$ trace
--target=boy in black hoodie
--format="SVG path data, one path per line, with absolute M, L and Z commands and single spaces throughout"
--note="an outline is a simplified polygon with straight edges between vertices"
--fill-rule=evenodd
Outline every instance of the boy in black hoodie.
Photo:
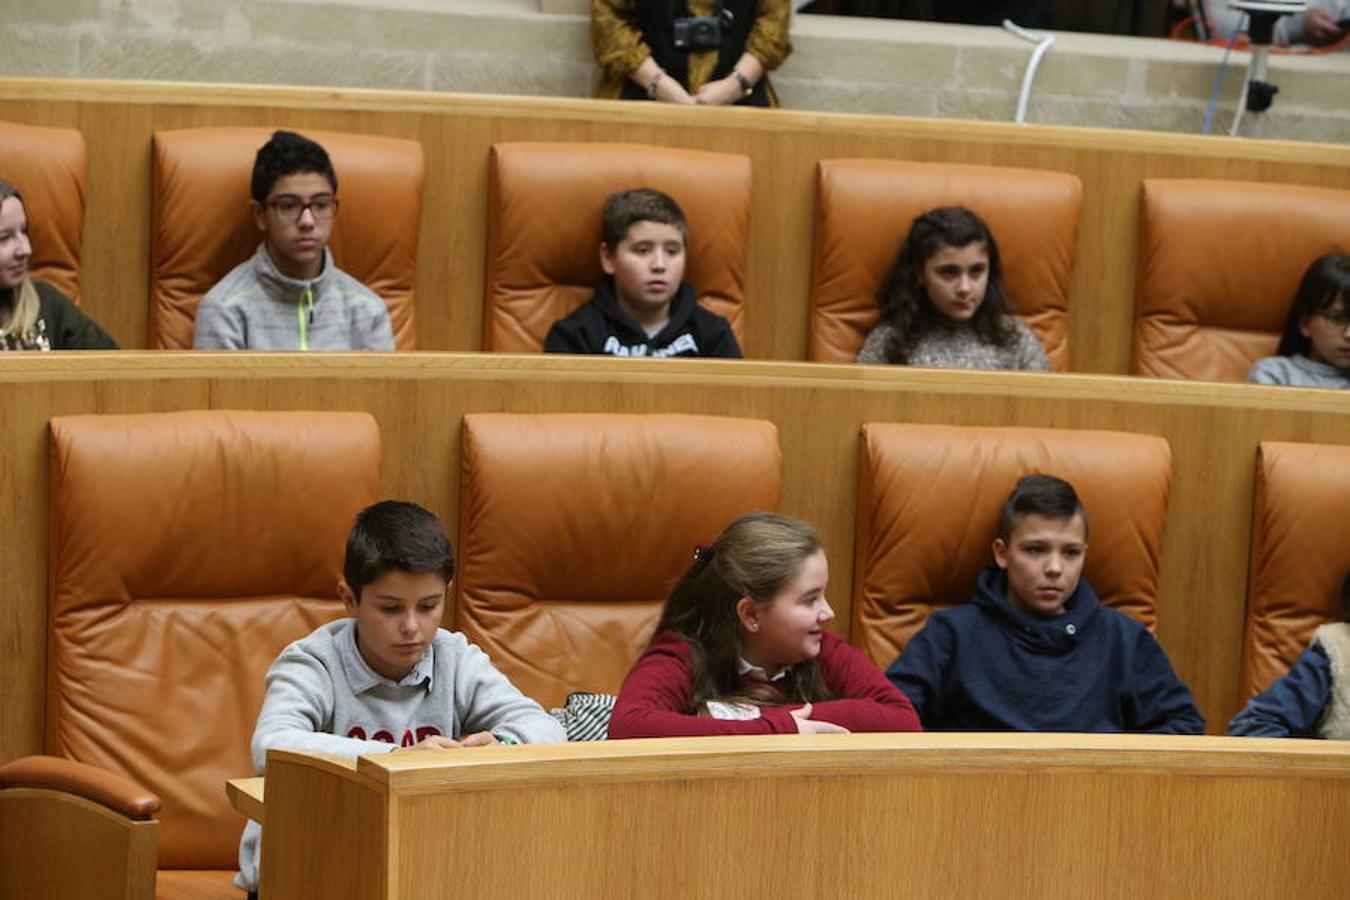
M 885 674 L 911 699 L 926 730 L 1203 733 L 1204 721 L 1189 692 L 1173 670 L 1159 644 L 1141 623 L 1101 604 L 1091 586 L 1080 578 L 1087 548 L 1087 519 L 1073 487 L 1061 479 L 1040 474 L 1021 478 L 1004 505 L 993 550 L 996 564 L 981 571 L 972 602 L 933 613 Z
M 600 260 L 605 274 L 590 301 L 553 325 L 545 339 L 545 352 L 642 357 L 688 356 L 741 358 L 741 351 L 727 320 L 698 306 L 694 289 L 682 280 L 685 266 L 686 224 L 682 210 L 669 195 L 650 189 L 635 189 L 609 195 L 604 208 Z

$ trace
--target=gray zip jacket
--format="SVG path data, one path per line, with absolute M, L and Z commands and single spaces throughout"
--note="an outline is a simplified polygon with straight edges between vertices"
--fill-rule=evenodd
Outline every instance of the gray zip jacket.
M 206 294 L 197 311 L 193 346 L 198 349 L 296 350 L 395 350 L 386 304 L 378 296 L 334 264 L 331 251 L 325 248 L 323 269 L 314 280 L 295 280 L 278 272 L 263 242 L 250 259 L 240 264 Z
M 490 731 L 500 740 L 528 743 L 565 742 L 564 728 L 535 702 L 521 693 L 493 666 L 488 656 L 459 633 L 439 629 L 431 647 L 403 680 L 396 683 L 373 672 L 357 650 L 355 620 L 347 617 L 327 624 L 285 648 L 266 674 L 266 691 L 250 746 L 256 772 L 264 775 L 266 752 L 272 748 L 311 751 L 348 758 L 391 751 L 437 734 L 456 739 L 480 731 Z M 234 882 L 245 891 L 257 891 L 261 827 L 249 820 L 240 843 L 240 871 Z

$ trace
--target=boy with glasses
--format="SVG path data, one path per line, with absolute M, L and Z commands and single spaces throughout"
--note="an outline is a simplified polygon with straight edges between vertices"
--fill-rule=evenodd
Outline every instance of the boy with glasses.
M 197 312 L 194 347 L 204 349 L 301 350 L 394 350 L 394 343 L 386 305 L 381 298 L 335 265 L 327 246 L 338 207 L 336 174 L 326 151 L 318 144 L 294 132 L 278 131 L 258 151 L 251 179 L 252 213 L 263 240 L 252 258 L 239 265 L 205 295 Z

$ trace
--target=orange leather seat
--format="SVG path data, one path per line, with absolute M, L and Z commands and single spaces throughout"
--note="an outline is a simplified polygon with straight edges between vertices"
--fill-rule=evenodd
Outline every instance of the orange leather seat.
M 30 270 L 33 277 L 52 284 L 78 304 L 81 296 L 81 254 L 87 186 L 87 151 L 82 133 L 73 129 L 36 127 L 0 121 L 0 147 L 4 148 L 0 177 L 15 186 L 22 195 L 29 222 L 32 247 Z
M 365 413 L 204 411 L 166 414 L 61 417 L 51 421 L 50 583 L 45 757 L 24 759 L 5 781 L 34 785 L 46 770 L 49 792 L 62 789 L 124 811 L 151 792 L 160 800 L 158 837 L 159 897 L 241 897 L 231 885 L 244 820 L 228 804 L 223 781 L 253 773 L 248 744 L 264 690 L 263 675 L 282 647 L 343 612 L 336 595 L 347 531 L 357 511 L 377 499 L 380 491 L 380 443 L 376 422 Z M 36 848 L 30 856 L 49 869 L 68 868 L 73 847 L 97 860 L 117 850 L 66 833 L 55 847 Z M 119 896 L 105 880 L 91 896 Z M 57 889 L 22 896 L 69 896 Z M 152 885 L 156 853 L 146 857 Z
M 978 571 L 990 562 L 1001 507 L 1019 477 L 1036 472 L 1057 475 L 1076 487 L 1090 526 L 1084 575 L 1104 602 L 1154 628 L 1157 617 L 1159 561 L 1170 485 L 1171 450 L 1164 438 L 1115 432 L 876 423 L 862 427 L 855 550 L 852 641 L 882 667 L 891 663 L 934 609 L 963 603 L 971 597 Z
M 557 705 L 574 689 L 615 693 L 649 636 L 660 605 L 700 544 L 709 544 L 738 514 L 777 508 L 781 486 L 781 462 L 776 427 L 768 421 L 688 415 L 553 414 L 546 415 L 476 414 L 464 418 L 460 523 L 461 562 L 456 623 L 524 693 L 547 706 Z
M 156 132 L 153 138 L 151 276 L 149 347 L 179 349 L 192 348 L 197 306 L 205 293 L 237 265 L 250 257 L 262 239 L 250 210 L 250 181 L 256 153 L 275 129 L 229 127 Z M 304 130 L 302 134 L 325 146 L 338 177 L 340 206 L 329 244 L 336 264 L 385 299 L 397 349 L 415 350 L 414 293 L 425 164 L 422 146 L 414 141 L 368 135 Z
M 1319 625 L 1341 619 L 1339 592 L 1343 578 L 1350 569 L 1350 446 L 1261 442 L 1257 454 L 1246 628 L 1238 700 L 1244 702 L 1287 673 Z
M 1076 175 L 1014 168 L 869 159 L 822 160 L 817 167 L 817 202 L 808 351 L 810 361 L 853 362 L 867 334 L 881 316 L 876 294 L 917 216 L 932 208 L 955 205 L 967 206 L 987 222 L 999 246 L 1006 290 L 1018 316 L 1031 327 L 1048 354 L 1053 370 L 1062 371 L 1068 367 L 1068 302 L 1076 248 L 1082 189 Z
M 1350 191 L 1233 181 L 1145 179 L 1142 190 L 1133 374 L 1170 378 L 1243 381 L 1255 360 L 1274 353 L 1296 290 L 1309 263 L 1324 254 L 1350 251 Z
M 751 177 L 750 162 L 747 156 L 629 144 L 581 143 L 503 143 L 492 146 L 489 164 L 489 204 L 483 347 L 490 352 L 538 352 L 552 324 L 572 312 L 590 297 L 602 273 L 598 256 L 603 205 L 610 193 L 645 186 L 673 196 L 685 213 L 688 229 L 686 279 L 698 293 L 700 305 L 728 319 L 739 343 L 744 347 L 744 301 Z

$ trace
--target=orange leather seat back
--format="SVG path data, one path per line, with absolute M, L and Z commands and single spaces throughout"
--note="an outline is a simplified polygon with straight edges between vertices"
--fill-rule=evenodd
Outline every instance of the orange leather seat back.
M 502 143 L 492 146 L 489 165 L 489 203 L 483 349 L 495 352 L 540 352 L 550 327 L 588 300 L 602 274 L 598 255 L 604 201 L 614 192 L 646 186 L 673 196 L 688 221 L 685 278 L 697 291 L 700 305 L 728 319 L 739 343 L 744 347 L 744 308 L 751 179 L 750 161 L 747 156 L 631 144 L 583 143 Z
M 197 306 L 208 290 L 239 264 L 251 257 L 262 238 L 250 209 L 250 181 L 257 150 L 269 139 L 274 129 L 225 127 L 156 132 L 153 139 L 150 347 L 176 349 L 192 348 Z M 302 130 L 303 135 L 321 144 L 330 155 L 338 180 L 340 205 L 329 244 L 336 264 L 380 296 L 387 305 L 397 349 L 415 350 L 414 291 L 425 166 L 422 146 L 415 141 L 359 134 Z
M 1242 382 L 1254 361 L 1274 353 L 1297 288 L 1310 262 L 1325 254 L 1350 251 L 1350 191 L 1298 186 L 1225 181 L 1150 179 L 1143 181 L 1136 298 L 1133 374 L 1161 377 Z
M 817 167 L 817 199 L 808 354 L 812 361 L 852 362 L 881 313 L 876 294 L 918 215 L 937 207 L 959 205 L 974 211 L 988 224 L 999 247 L 1006 292 L 1015 313 L 1031 327 L 1048 354 L 1053 370 L 1062 371 L 1068 367 L 1068 302 L 1077 239 L 1082 189 L 1078 177 L 1064 173 L 1001 167 L 869 159 L 822 160 Z
M 0 121 L 0 145 L 3 149 L 3 160 L 0 164 L 0 178 L 10 182 L 22 194 L 29 225 L 32 253 L 29 266 L 32 277 L 52 284 L 78 304 L 81 293 L 81 255 L 87 185 L 87 153 L 82 133 L 73 129 L 38 127 Z
M 474 414 L 464 418 L 460 525 L 457 627 L 484 650 L 517 687 L 546 706 L 558 705 L 571 690 L 615 692 L 651 634 L 659 609 L 699 544 L 708 544 L 738 515 L 777 508 L 781 486 L 781 462 L 776 427 L 768 421 L 685 415 L 544 414 Z
M 1170 447 L 1163 438 L 1117 432 L 875 423 L 862 427 L 856 533 L 852 641 L 882 667 L 892 662 L 933 610 L 969 601 L 979 569 L 993 561 L 991 548 L 1003 503 L 1020 477 L 1040 471 L 1066 479 L 1076 489 L 1088 520 L 1088 550 L 1083 574 L 1104 602 L 1154 628 L 1157 617 L 1159 564 L 1170 483 Z
M 1243 702 L 1286 674 L 1320 625 L 1341 619 L 1340 590 L 1343 578 L 1350 570 L 1350 446 L 1261 442 L 1257 454 L 1246 627 L 1238 699 Z
M 234 869 L 243 821 L 225 799 L 224 779 L 252 774 L 249 743 L 263 694 L 263 674 L 285 645 L 342 613 L 336 596 L 347 532 L 356 512 L 379 497 L 380 444 L 376 422 L 365 413 L 195 411 L 163 414 L 58 417 L 51 422 L 49 575 L 50 579 L 46 751 L 126 775 L 162 798 L 159 867 Z

